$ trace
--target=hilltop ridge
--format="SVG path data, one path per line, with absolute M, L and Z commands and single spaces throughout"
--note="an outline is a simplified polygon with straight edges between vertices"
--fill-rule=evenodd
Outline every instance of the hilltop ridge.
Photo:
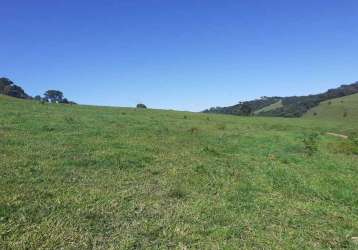
M 301 96 L 277 97 L 279 96 L 269 97 L 264 96 L 259 99 L 243 102 L 232 106 L 224 107 L 215 107 L 202 111 L 205 113 L 217 113 L 248 116 L 249 115 L 280 117 L 300 117 L 312 108 L 318 106 L 321 102 L 354 94 L 358 93 L 358 82 L 341 86 L 337 88 L 330 89 L 323 93 L 313 95 Z

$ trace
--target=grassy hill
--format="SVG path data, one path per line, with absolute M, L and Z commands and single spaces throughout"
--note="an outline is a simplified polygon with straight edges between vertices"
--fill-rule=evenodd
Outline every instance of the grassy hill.
M 266 112 L 280 108 L 284 105 L 282 105 L 282 100 L 281 100 L 279 101 L 278 101 L 270 105 L 264 107 L 258 110 L 254 111 L 254 114 L 257 115 L 261 113 L 262 112 Z
M 358 160 L 354 146 L 350 141 L 326 135 L 326 131 L 353 135 L 358 129 L 355 122 L 342 122 L 342 118 L 329 122 L 311 119 L 295 119 L 227 116 L 222 115 L 154 110 L 51 104 L 46 104 L 0 96 L 0 249 L 7 249 L 106 249 L 110 248 L 127 249 L 189 248 L 208 249 L 284 249 L 357 248 L 350 238 L 358 235 Z M 308 135 L 316 132 L 321 135 L 317 138 Z M 317 142 L 318 152 L 314 150 Z
M 308 111 L 304 116 L 306 118 L 320 119 L 329 120 L 344 120 L 350 122 L 354 122 L 354 121 L 358 123 L 358 94 L 353 94 L 355 95 L 351 95 L 326 101 L 321 103 L 316 107 Z

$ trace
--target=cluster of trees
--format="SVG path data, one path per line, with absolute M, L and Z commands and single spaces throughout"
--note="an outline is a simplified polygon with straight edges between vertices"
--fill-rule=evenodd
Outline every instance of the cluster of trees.
M 10 79 L 3 77 L 1 78 L 0 79 L 0 94 L 11 96 L 17 98 L 28 99 L 32 98 L 30 96 L 26 94 L 24 90 L 19 86 L 15 84 Z
M 304 96 L 280 97 L 263 97 L 259 99 L 250 101 L 242 102 L 236 105 L 227 107 L 217 107 L 202 111 L 209 113 L 219 113 L 237 115 L 252 115 L 256 111 L 261 109 L 264 107 L 280 101 L 282 102 L 282 106 L 278 108 L 263 112 L 258 113 L 257 115 L 264 116 L 291 117 L 299 117 L 301 116 L 310 109 L 318 105 L 320 102 L 353 94 L 358 93 L 358 82 L 347 85 L 342 85 L 338 88 L 332 89 L 320 94 Z
M 26 94 L 24 90 L 9 79 L 4 77 L 0 78 L 0 94 L 11 96 L 16 98 L 27 99 L 32 99 L 43 102 L 60 103 L 71 104 L 75 104 L 75 102 L 71 101 L 70 101 L 66 98 L 64 96 L 62 92 L 58 90 L 49 90 L 44 93 L 43 98 L 39 95 L 32 97 L 30 95 Z
M 76 104 L 75 102 L 71 101 L 70 101 L 66 98 L 64 98 L 64 96 L 62 92 L 58 90 L 49 90 L 45 92 L 43 97 L 42 97 L 38 95 L 34 97 L 35 100 L 43 102 L 59 103 L 70 104 Z

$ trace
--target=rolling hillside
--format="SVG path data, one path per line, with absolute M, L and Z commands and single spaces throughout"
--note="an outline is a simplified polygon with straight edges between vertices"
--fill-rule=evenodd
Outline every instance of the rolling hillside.
M 352 249 L 356 247 L 351 238 L 358 235 L 358 180 L 357 156 L 351 141 L 326 135 L 328 131 L 351 135 L 358 130 L 356 123 L 333 121 L 329 123 L 310 119 L 293 119 L 254 117 L 241 117 L 172 111 L 51 104 L 0 96 L 0 249 L 188 249 L 322 249 Z
M 350 122 L 356 121 L 358 125 L 358 94 L 353 94 L 355 95 L 351 95 L 322 102 L 318 106 L 313 108 L 306 113 L 303 117 L 305 118 L 309 118 L 327 120 L 340 120 Z
M 254 115 L 276 117 L 300 117 L 311 109 L 317 106 L 322 102 L 358 93 L 358 82 L 346 85 L 342 85 L 338 88 L 330 89 L 323 93 L 304 96 L 274 97 L 269 97 L 265 96 L 255 100 L 247 101 L 228 107 L 215 107 L 202 111 L 205 113 L 217 113 L 234 115 L 249 116 Z
M 266 112 L 280 108 L 284 105 L 282 105 L 282 100 L 280 100 L 270 105 L 264 107 L 258 110 L 254 111 L 254 115 L 258 115 L 263 112 Z

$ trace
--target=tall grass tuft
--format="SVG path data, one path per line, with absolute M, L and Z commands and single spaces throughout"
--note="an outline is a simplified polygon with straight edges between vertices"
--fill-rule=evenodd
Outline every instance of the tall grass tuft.
M 319 141 L 319 134 L 315 132 L 311 132 L 313 133 L 308 134 L 303 138 L 302 143 L 303 141 L 305 151 L 307 155 L 311 156 L 314 154 L 318 151 Z

